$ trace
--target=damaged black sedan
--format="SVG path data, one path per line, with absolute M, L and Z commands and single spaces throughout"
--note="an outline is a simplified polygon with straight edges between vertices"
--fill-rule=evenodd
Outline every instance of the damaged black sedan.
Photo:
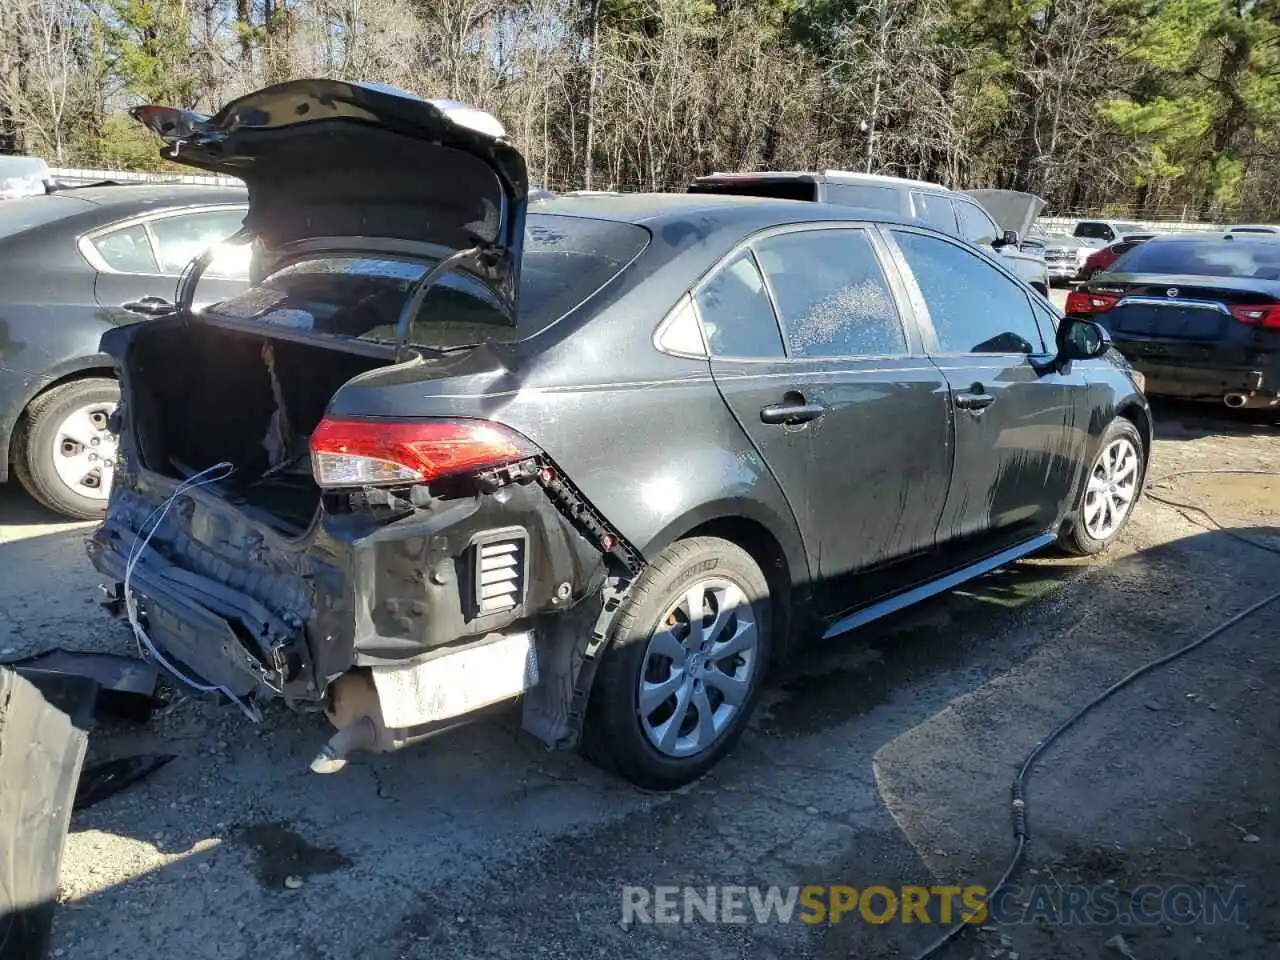
M 857 209 L 783 200 L 682 195 L 569 195 L 528 205 L 525 164 L 493 118 L 460 105 L 334 81 L 296 81 L 248 95 L 210 118 L 151 107 L 137 114 L 167 140 L 166 157 L 245 179 L 251 201 L 240 240 L 254 245 L 254 281 L 247 292 L 195 313 L 188 309 L 202 264 L 185 276 L 174 316 L 109 332 L 102 344 L 120 366 L 124 399 L 116 420 L 122 453 L 106 519 L 89 545 L 140 645 L 188 685 L 222 695 L 254 717 L 267 696 L 328 714 L 339 729 L 312 767 L 335 770 L 350 749 L 393 749 L 520 698 L 525 728 L 551 745 L 571 745 L 638 784 L 667 789 L 699 777 L 728 751 L 748 721 L 768 667 L 804 636 L 831 637 L 1053 543 L 1095 554 L 1118 537 L 1141 489 L 1152 430 L 1146 400 L 1096 324 L 1059 318 L 997 260 L 930 229 Z

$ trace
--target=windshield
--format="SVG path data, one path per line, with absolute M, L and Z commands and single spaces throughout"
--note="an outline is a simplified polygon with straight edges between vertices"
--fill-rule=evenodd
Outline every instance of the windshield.
M 1112 272 L 1161 274 L 1172 275 L 1249 278 L 1280 280 L 1280 240 L 1219 239 L 1209 240 L 1188 239 L 1172 241 L 1153 240 L 1140 244 L 1120 258 L 1112 268 Z
M 521 272 L 519 318 L 513 327 L 503 314 L 495 297 L 480 281 L 462 272 L 447 274 L 429 290 L 411 324 L 407 343 L 432 348 L 450 348 L 526 338 L 566 315 L 611 280 L 648 245 L 649 231 L 631 224 L 550 214 L 533 214 L 527 220 Z M 297 261 L 273 273 L 249 291 L 209 308 L 209 314 L 316 334 L 395 344 L 400 311 L 415 282 L 422 278 L 433 265 L 417 259 L 354 253 L 321 255 Z

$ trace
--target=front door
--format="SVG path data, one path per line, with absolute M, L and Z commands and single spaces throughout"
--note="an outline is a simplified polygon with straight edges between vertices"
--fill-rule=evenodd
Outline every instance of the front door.
M 1052 331 L 1042 331 L 1026 287 L 988 258 L 954 242 L 904 227 L 889 231 L 918 289 L 922 332 L 928 352 L 948 381 L 954 424 L 955 453 L 951 485 L 937 534 L 956 566 L 1052 531 L 1077 477 L 1083 433 L 1074 420 L 1080 390 L 1086 389 L 1081 372 L 1041 373 L 1036 366 L 1053 352 Z

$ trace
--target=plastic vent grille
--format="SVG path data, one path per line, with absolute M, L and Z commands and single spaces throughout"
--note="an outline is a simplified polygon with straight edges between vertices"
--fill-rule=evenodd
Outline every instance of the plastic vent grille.
M 475 607 L 477 615 L 485 616 L 512 610 L 524 601 L 526 540 L 521 534 L 492 539 L 475 545 Z

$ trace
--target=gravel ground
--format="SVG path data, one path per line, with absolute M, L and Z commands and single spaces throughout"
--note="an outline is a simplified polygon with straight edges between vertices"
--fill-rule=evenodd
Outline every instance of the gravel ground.
M 621 887 L 663 884 L 992 884 L 1010 855 L 1008 786 L 1026 750 L 1076 707 L 1144 660 L 1183 644 L 1280 586 L 1276 558 L 1237 538 L 1280 544 L 1280 483 L 1276 477 L 1186 475 L 1156 486 L 1158 494 L 1207 508 L 1213 517 L 1145 500 L 1117 548 L 1094 563 L 1050 557 L 1024 562 L 873 628 L 808 650 L 769 687 L 765 709 L 732 756 L 703 781 L 670 796 L 647 794 L 601 774 L 572 754 L 549 753 L 518 733 L 515 716 L 481 723 L 393 756 L 362 758 L 331 778 L 311 775 L 306 764 L 328 734 L 323 722 L 273 711 L 257 729 L 232 710 L 178 698 L 146 727 L 101 726 L 91 738 L 90 759 L 164 750 L 178 757 L 148 780 L 75 817 L 65 850 L 54 946 L 60 958 L 410 958 L 508 956 L 892 957 L 918 949 L 941 929 L 916 923 L 621 925 Z M 1122 693 L 1077 726 L 1043 757 L 1027 790 L 1033 841 L 1020 884 L 1244 884 L 1250 919 L 1248 925 L 986 925 L 945 949 L 943 957 L 1074 958 L 1274 957 L 1280 943 L 1279 865 L 1280 603 Z M 8 656 L 54 647 L 128 651 L 128 632 L 95 604 L 96 577 L 83 556 L 84 527 L 56 523 L 12 487 L 0 490 L 0 649 Z M 1280 430 L 1262 421 L 1162 408 L 1152 477 L 1198 469 L 1280 469 Z

